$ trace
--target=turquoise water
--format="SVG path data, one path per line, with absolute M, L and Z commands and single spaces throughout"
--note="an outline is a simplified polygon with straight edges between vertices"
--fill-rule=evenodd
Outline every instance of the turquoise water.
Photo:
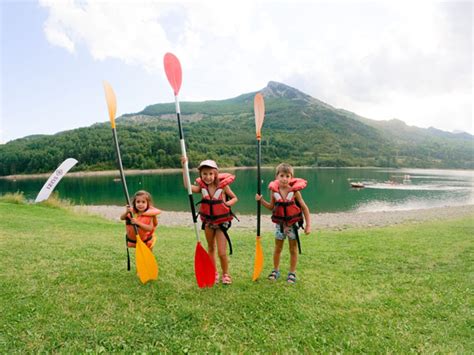
M 344 168 L 329 169 L 324 168 L 297 168 L 294 175 L 308 180 L 308 187 L 301 192 L 312 213 L 326 212 L 396 210 L 425 208 L 452 205 L 474 204 L 474 171 L 410 169 Z M 116 205 L 125 205 L 120 181 L 114 181 L 114 177 L 71 177 L 65 176 L 56 188 L 61 198 L 72 200 L 75 204 Z M 127 175 L 128 188 L 131 194 L 140 189 L 144 189 L 152 193 L 156 206 L 165 210 L 188 211 L 188 203 L 187 194 L 182 185 L 182 174 L 169 172 L 151 175 Z M 255 168 L 230 171 L 236 175 L 236 181 L 230 186 L 240 200 L 234 208 L 236 213 L 247 214 L 255 213 L 256 173 Z M 42 179 L 12 180 L 0 179 L 0 193 L 22 191 L 28 199 L 34 199 L 46 180 Z M 267 186 L 274 176 L 274 169 L 262 169 L 263 191 L 268 195 Z M 366 188 L 352 189 L 349 182 L 363 182 Z M 191 179 L 197 178 L 197 174 L 193 172 Z M 195 200 L 199 201 L 199 196 L 195 196 Z M 410 179 L 403 179 L 408 174 Z

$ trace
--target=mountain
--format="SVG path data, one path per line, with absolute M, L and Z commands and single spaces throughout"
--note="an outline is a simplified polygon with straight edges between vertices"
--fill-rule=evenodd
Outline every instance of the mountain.
M 274 165 L 284 160 L 300 166 L 370 166 L 393 167 L 448 168 L 474 169 L 473 136 L 466 133 L 458 134 L 446 132 L 432 128 L 426 129 L 409 126 L 400 120 L 374 121 L 345 110 L 336 108 L 285 84 L 270 81 L 261 91 L 265 99 L 266 114 L 262 130 L 262 152 L 264 165 Z M 213 100 L 201 102 L 181 102 L 181 114 L 191 167 L 208 157 L 217 160 L 221 166 L 255 166 L 256 145 L 253 106 L 255 92 L 224 100 Z M 79 161 L 77 170 L 102 170 L 115 168 L 115 156 L 109 122 L 49 135 L 36 135 L 15 140 L 0 146 L 0 175 L 53 171 L 64 158 L 73 157 Z M 126 168 L 149 169 L 153 168 L 180 167 L 180 152 L 174 103 L 149 105 L 137 113 L 126 114 L 116 119 L 123 163 Z

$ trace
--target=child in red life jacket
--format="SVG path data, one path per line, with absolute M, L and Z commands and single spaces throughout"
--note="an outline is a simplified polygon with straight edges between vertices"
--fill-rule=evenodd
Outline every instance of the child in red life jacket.
M 153 208 L 151 195 L 147 191 L 141 190 L 136 192 L 132 200 L 132 206 L 126 206 L 126 210 L 120 217 L 121 220 L 126 220 L 127 242 L 128 247 L 134 248 L 136 245 L 136 235 L 134 225 L 138 226 L 138 233 L 142 241 L 151 249 L 152 249 L 156 241 L 156 237 L 154 233 L 158 223 L 157 216 L 162 212 L 154 207 Z
M 304 214 L 305 228 L 304 226 L 304 233 L 309 234 L 311 230 L 311 223 L 309 210 L 303 199 L 300 191 L 306 187 L 306 180 L 294 178 L 294 171 L 291 165 L 283 163 L 276 167 L 276 179 L 269 184 L 269 188 L 271 193 L 271 199 L 269 203 L 260 195 L 256 194 L 256 200 L 260 202 L 264 207 L 272 211 L 272 220 L 275 224 L 275 246 L 273 258 L 274 267 L 268 278 L 270 280 L 276 280 L 280 275 L 279 267 L 281 254 L 285 238 L 288 237 L 290 253 L 290 269 L 287 278 L 287 282 L 293 284 L 296 282 L 296 268 L 298 257 L 298 224 L 302 223 Z
M 222 271 L 222 283 L 228 285 L 233 282 L 229 274 L 229 261 L 226 252 L 226 239 L 229 243 L 230 253 L 232 253 L 232 247 L 227 232 L 228 229 L 234 216 L 229 208 L 236 203 L 238 199 L 229 186 L 234 180 L 236 176 L 229 174 L 219 174 L 216 162 L 212 160 L 205 160 L 199 164 L 198 169 L 200 177 L 196 179 L 197 185 L 192 185 L 191 189 L 193 193 L 201 193 L 202 197 L 199 214 L 203 224 L 202 229 L 204 229 L 208 247 L 208 252 L 215 265 L 216 259 L 216 243 L 217 245 L 217 253 L 219 258 Z M 183 177 L 184 187 L 187 188 L 184 169 L 183 170 Z M 216 271 L 216 283 L 219 283 L 219 275 Z M 186 158 L 182 157 L 182 164 L 186 164 Z

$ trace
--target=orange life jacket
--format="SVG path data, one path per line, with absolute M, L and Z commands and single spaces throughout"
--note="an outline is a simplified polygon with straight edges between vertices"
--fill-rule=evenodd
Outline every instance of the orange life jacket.
M 303 217 L 301 209 L 295 202 L 295 193 L 303 189 L 307 186 L 307 181 L 299 178 L 292 178 L 289 183 L 290 190 L 284 200 L 279 189 L 279 180 L 274 180 L 269 184 L 269 188 L 272 192 L 275 200 L 275 204 L 272 213 L 272 221 L 277 224 L 290 226 L 298 222 L 303 222 Z
M 156 236 L 154 235 L 157 225 L 154 224 L 154 228 L 150 231 L 146 231 L 142 229 L 137 226 L 139 236 L 144 243 L 151 249 L 154 245 L 156 241 Z M 161 210 L 151 207 L 140 215 L 135 215 L 135 218 L 140 222 L 146 224 L 150 224 L 151 221 L 154 220 L 157 215 L 161 213 Z M 127 246 L 135 249 L 136 243 L 136 237 L 134 225 L 130 223 L 126 223 L 127 241 Z
M 227 173 L 223 173 L 218 175 L 219 182 L 216 190 L 211 197 L 207 186 L 201 178 L 196 179 L 197 184 L 201 187 L 202 199 L 200 202 L 200 210 L 199 212 L 202 223 L 209 223 L 217 225 L 233 220 L 233 215 L 230 208 L 224 204 L 223 193 L 224 188 L 235 180 L 235 176 Z

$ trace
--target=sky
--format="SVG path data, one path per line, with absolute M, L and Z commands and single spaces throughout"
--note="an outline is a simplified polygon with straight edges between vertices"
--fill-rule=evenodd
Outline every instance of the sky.
M 24 1 L 0 0 L 0 143 L 34 134 L 51 134 L 109 120 L 102 85 L 104 79 L 112 85 L 117 97 L 117 115 L 139 112 L 148 105 L 175 101 L 164 73 L 162 56 L 170 51 L 179 58 L 183 69 L 183 82 L 180 93 L 180 101 L 220 100 L 263 89 L 269 81 L 283 82 L 329 104 L 375 120 L 399 119 L 410 125 L 426 128 L 433 127 L 447 131 L 464 131 L 473 134 L 473 39 L 473 3 L 469 1 L 305 1 L 190 0 L 186 1 L 118 0 L 30 0 Z

